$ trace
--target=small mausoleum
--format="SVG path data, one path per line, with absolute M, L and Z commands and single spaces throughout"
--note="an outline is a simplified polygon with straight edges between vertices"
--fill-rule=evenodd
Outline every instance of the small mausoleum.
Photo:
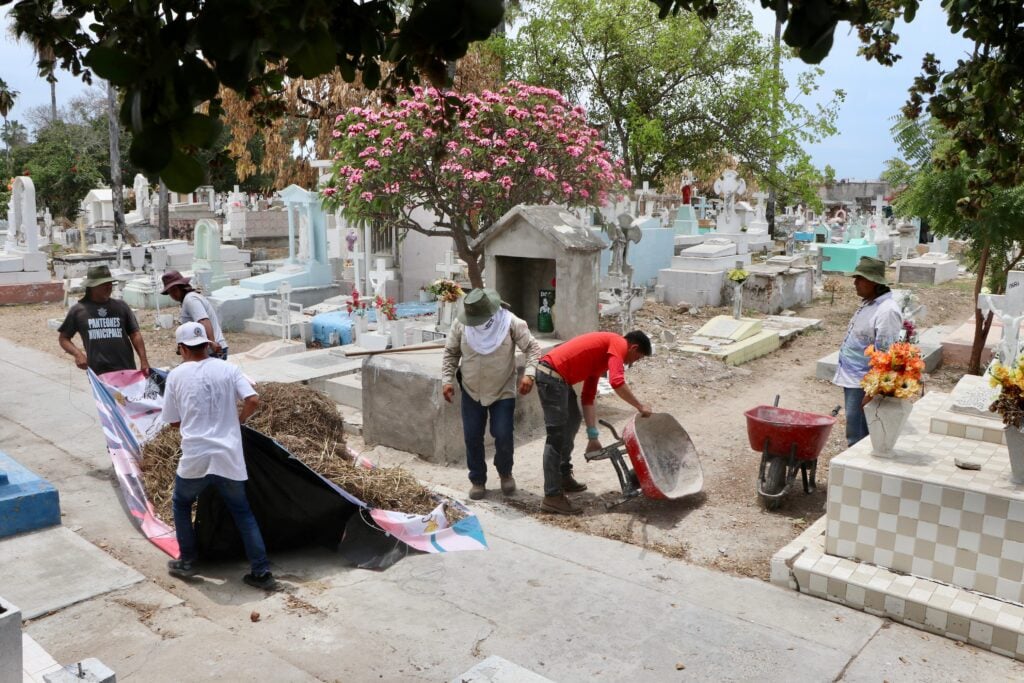
M 598 282 L 600 256 L 606 245 L 571 213 L 557 206 L 519 205 L 509 211 L 480 235 L 473 246 L 484 248 L 484 281 L 497 291 L 515 314 L 526 321 L 532 330 L 566 340 L 598 329 Z M 553 330 L 545 329 L 548 318 L 549 309 Z

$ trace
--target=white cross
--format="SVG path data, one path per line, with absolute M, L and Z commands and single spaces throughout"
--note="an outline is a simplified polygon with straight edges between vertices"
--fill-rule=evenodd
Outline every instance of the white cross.
M 376 268 L 368 273 L 368 278 L 372 286 L 374 295 L 383 297 L 385 292 L 386 282 L 394 278 L 394 273 L 385 268 L 386 259 L 382 258 L 376 258 Z
M 883 210 L 885 205 L 884 196 L 880 194 L 876 196 L 876 198 L 872 205 L 875 209 L 875 215 L 880 218 L 883 216 Z
M 350 252 L 345 252 L 351 260 L 353 267 L 353 279 L 354 285 L 357 289 L 360 285 L 360 272 L 361 274 L 360 266 L 361 260 L 364 256 L 364 254 L 356 249 Z
M 443 263 L 435 264 L 435 271 L 450 279 L 455 280 L 461 275 L 463 268 L 463 264 L 457 261 L 451 251 L 445 251 L 445 259 Z

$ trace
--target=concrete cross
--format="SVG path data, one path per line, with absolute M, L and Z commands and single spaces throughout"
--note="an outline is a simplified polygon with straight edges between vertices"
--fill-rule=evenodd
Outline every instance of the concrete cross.
M 885 205 L 884 196 L 880 194 L 876 196 L 876 199 L 872 203 L 875 209 L 875 216 L 880 220 L 884 215 L 883 210 Z
M 701 196 L 696 198 L 696 200 L 694 204 L 696 209 L 698 212 L 699 219 L 705 219 L 706 217 L 707 203 L 705 197 Z
M 277 314 L 278 319 L 282 326 L 282 340 L 287 341 L 291 339 L 291 311 L 302 312 L 302 304 L 293 304 L 290 299 L 292 288 L 291 284 L 285 280 L 278 288 L 277 293 L 281 298 L 277 300 L 272 299 L 268 301 L 268 306 L 271 311 Z
M 385 296 L 386 282 L 394 278 L 394 273 L 385 268 L 386 259 L 377 257 L 375 269 L 370 271 L 367 275 L 373 290 L 374 296 Z
M 458 276 L 462 274 L 463 264 L 457 261 L 451 251 L 445 251 L 445 259 L 443 263 L 435 264 L 435 271 L 442 274 L 442 276 L 448 279 L 457 280 Z

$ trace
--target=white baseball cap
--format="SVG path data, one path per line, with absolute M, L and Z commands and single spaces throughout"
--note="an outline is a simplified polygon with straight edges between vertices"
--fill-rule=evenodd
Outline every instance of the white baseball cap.
M 200 323 L 194 322 L 188 322 L 179 326 L 176 330 L 175 336 L 177 344 L 183 344 L 187 346 L 196 346 L 211 343 L 207 337 L 205 329 Z

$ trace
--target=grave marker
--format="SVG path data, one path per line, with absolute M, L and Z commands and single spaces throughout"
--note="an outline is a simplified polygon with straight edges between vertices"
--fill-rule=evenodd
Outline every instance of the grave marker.
M 1002 322 L 1002 337 L 997 354 L 1000 361 L 1005 365 L 1011 365 L 1021 353 L 1018 342 L 1020 325 L 1024 318 L 1024 271 L 1010 271 L 1007 280 L 1006 293 L 1002 295 L 983 294 L 979 296 L 979 307 L 985 315 L 990 312 Z
M 367 274 L 375 296 L 385 297 L 386 281 L 394 279 L 394 273 L 388 270 L 385 266 L 386 260 L 383 258 L 376 258 L 376 268 Z

